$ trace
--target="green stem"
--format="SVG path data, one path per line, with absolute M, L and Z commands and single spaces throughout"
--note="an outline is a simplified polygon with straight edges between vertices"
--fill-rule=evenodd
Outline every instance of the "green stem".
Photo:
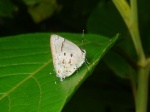
M 137 0 L 130 0 L 131 8 L 131 18 L 130 16 L 131 20 L 131 25 L 129 29 L 129 30 L 131 34 L 132 40 L 133 38 L 133 42 L 135 46 L 135 47 L 138 57 L 139 65 L 143 66 L 144 64 L 145 66 L 146 60 L 145 55 L 143 50 L 141 41 L 138 27 L 138 16 L 137 11 L 138 13 L 137 8 Z
M 134 73 L 132 69 L 130 69 L 130 75 L 129 73 L 130 77 L 130 78 L 132 90 L 133 95 L 135 104 L 136 104 L 136 101 L 137 97 L 136 99 L 137 95 L 136 83 L 133 75 Z
M 136 104 L 136 112 L 147 112 L 147 107 L 148 91 L 149 71 L 150 67 L 149 63 L 146 67 L 144 67 L 147 63 L 147 61 L 145 57 L 144 51 L 143 50 L 141 41 L 138 27 L 138 23 L 137 4 L 137 0 L 130 0 L 130 3 L 131 7 L 130 7 L 126 0 L 112 0 L 116 7 L 120 13 L 122 17 L 125 22 L 128 29 L 131 35 L 131 37 L 133 41 L 138 58 L 138 62 L 137 63 L 140 67 L 138 71 L 138 84 Z
M 145 67 L 147 68 L 143 68 L 139 69 L 138 76 L 139 74 L 138 81 L 138 86 L 137 95 L 137 99 L 136 102 L 137 100 L 136 105 L 136 112 L 147 112 L 147 108 L 148 94 L 148 88 L 149 74 L 149 67 Z
M 130 21 L 130 14 L 131 10 L 128 4 L 125 0 L 112 0 L 116 7 L 120 13 L 122 17 L 128 28 L 129 28 L 130 24 L 129 25 Z
M 137 11 L 138 13 L 137 8 L 137 0 L 130 0 L 131 8 L 131 27 L 129 31 L 130 31 L 136 51 L 137 51 L 138 59 L 138 63 L 141 67 L 139 68 L 138 75 L 138 88 L 137 93 L 136 108 L 136 112 L 147 112 L 147 105 L 148 93 L 148 89 L 149 73 L 149 68 L 148 66 L 144 67 L 143 67 L 146 63 L 146 60 L 142 46 L 141 39 L 140 41 L 140 36 L 138 26 L 138 16 Z

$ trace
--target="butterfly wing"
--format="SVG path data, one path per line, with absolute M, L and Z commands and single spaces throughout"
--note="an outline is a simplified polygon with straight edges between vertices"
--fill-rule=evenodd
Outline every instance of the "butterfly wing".
M 58 77 L 60 77 L 62 79 L 71 75 L 84 63 L 85 59 L 85 55 L 86 55 L 85 51 L 81 50 L 78 46 L 71 42 L 66 39 L 63 38 L 57 35 L 53 34 L 52 36 L 51 34 L 51 39 L 50 41 L 52 54 L 54 67 Z

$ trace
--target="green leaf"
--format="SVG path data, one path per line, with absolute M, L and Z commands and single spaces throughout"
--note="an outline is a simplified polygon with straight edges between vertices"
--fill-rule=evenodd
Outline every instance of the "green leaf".
M 57 112 L 61 111 L 63 107 L 75 91 L 81 84 L 91 73 L 99 61 L 102 57 L 113 45 L 117 39 L 118 35 L 111 40 L 105 37 L 97 35 L 85 35 L 85 40 L 82 47 L 86 50 L 87 54 L 86 56 L 88 61 L 91 64 L 85 64 L 73 75 L 69 77 L 62 81 L 57 77 L 54 71 L 51 54 L 50 49 L 50 41 L 49 43 L 50 33 L 37 33 L 35 34 L 31 34 L 21 35 L 3 38 L 0 39 L 0 80 L 0 110 L 4 112 L 12 111 L 19 112 L 25 111 L 28 112 Z M 81 34 L 76 34 L 58 33 L 62 36 L 78 45 L 81 45 Z
M 107 53 L 103 59 L 103 60 L 112 71 L 118 76 L 122 78 L 132 79 L 130 78 L 132 77 L 136 80 L 137 80 L 136 77 L 137 79 L 136 74 L 136 72 L 135 71 L 129 63 L 126 63 L 128 62 L 115 52 L 111 51 Z

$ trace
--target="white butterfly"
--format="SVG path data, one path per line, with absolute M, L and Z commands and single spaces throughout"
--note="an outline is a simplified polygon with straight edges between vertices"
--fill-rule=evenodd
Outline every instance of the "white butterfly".
M 72 75 L 85 61 L 86 52 L 85 50 L 81 50 L 78 46 L 66 39 L 60 36 L 54 34 L 52 35 L 51 36 L 50 40 L 52 55 L 53 59 L 53 63 L 57 76 L 62 80 L 66 78 L 64 77 L 68 77 Z

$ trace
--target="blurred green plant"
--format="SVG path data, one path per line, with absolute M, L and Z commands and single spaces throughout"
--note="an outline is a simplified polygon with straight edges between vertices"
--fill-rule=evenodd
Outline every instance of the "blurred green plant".
M 21 0 L 23 1 L 19 1 L 23 3 L 27 6 L 27 9 L 32 18 L 35 23 L 41 23 L 39 22 L 43 21 L 49 17 L 53 15 L 54 12 L 59 12 L 57 11 L 61 10 L 61 6 L 58 5 L 56 0 Z M 13 17 L 13 13 L 19 10 L 20 10 L 17 5 L 13 4 L 14 1 L 6 0 L 1 0 L 0 3 L 0 16 L 5 17 Z
M 14 5 L 15 4 L 11 4 L 13 3 L 9 0 L 1 0 L 0 3 L 0 16 L 5 17 L 12 17 L 13 14 L 12 14 L 15 9 L 16 9 Z
M 52 16 L 55 11 L 59 11 L 61 8 L 62 7 L 58 5 L 56 0 L 23 0 L 23 1 L 28 7 L 28 11 L 35 23 L 38 23 L 46 19 L 51 16 Z

